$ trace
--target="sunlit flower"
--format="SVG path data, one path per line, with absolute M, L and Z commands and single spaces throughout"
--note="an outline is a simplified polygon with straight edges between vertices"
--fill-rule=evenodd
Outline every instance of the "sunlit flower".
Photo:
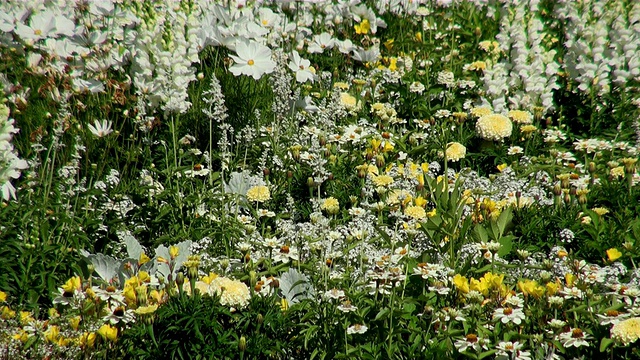
M 388 175 L 384 174 L 383 175 L 373 176 L 371 177 L 373 183 L 378 187 L 387 187 L 394 183 L 394 178 Z
M 488 140 L 499 141 L 507 137 L 511 136 L 513 126 L 511 121 L 506 116 L 498 114 L 492 114 L 488 115 L 485 115 L 479 118 L 476 124 L 476 133 L 482 138 Z
M 505 324 L 511 322 L 519 326 L 525 318 L 525 314 L 521 309 L 517 308 L 512 308 L 507 306 L 503 308 L 499 308 L 494 311 L 493 318 L 495 320 L 499 320 Z
M 606 251 L 607 256 L 609 261 L 613 262 L 620 258 L 623 254 L 617 249 L 615 248 L 611 248 Z
M 228 70 L 236 76 L 243 75 L 251 76 L 258 81 L 264 74 L 268 74 L 274 71 L 276 64 L 271 58 L 271 50 L 267 47 L 256 42 L 251 42 L 247 43 L 243 42 L 238 42 L 236 49 L 237 56 L 231 55 L 230 56 L 235 62 Z
M 301 58 L 298 52 L 295 49 L 292 53 L 292 58 L 288 65 L 289 69 L 295 73 L 297 82 L 303 83 L 309 80 L 314 83 L 315 77 L 315 69 L 310 66 L 310 61 L 306 59 Z
M 104 324 L 97 330 L 97 334 L 98 334 L 103 338 L 110 341 L 115 342 L 117 339 L 118 329 L 108 324 Z

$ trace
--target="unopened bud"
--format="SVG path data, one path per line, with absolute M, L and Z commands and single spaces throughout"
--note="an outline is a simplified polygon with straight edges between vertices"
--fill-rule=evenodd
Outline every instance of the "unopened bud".
M 379 168 L 383 168 L 385 165 L 385 161 L 384 156 L 380 155 L 379 155 L 377 156 L 376 157 L 376 166 Z
M 244 352 L 246 350 L 247 346 L 246 338 L 243 336 L 241 336 L 238 342 L 238 349 L 242 352 Z

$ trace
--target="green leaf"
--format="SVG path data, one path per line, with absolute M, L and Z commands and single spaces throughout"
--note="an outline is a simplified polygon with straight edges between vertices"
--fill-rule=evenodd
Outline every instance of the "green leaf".
M 610 338 L 605 338 L 602 338 L 600 345 L 599 351 L 601 352 L 605 352 L 609 346 L 613 344 L 614 342 L 614 340 Z
M 375 321 L 377 321 L 386 318 L 387 316 L 390 312 L 389 308 L 384 308 L 379 311 L 374 320 Z
M 500 238 L 499 242 L 501 245 L 500 250 L 499 248 L 498 255 L 501 257 L 503 257 L 511 252 L 512 248 L 512 241 L 515 237 L 511 235 L 507 236 L 504 236 Z
M 503 235 L 507 225 L 511 222 L 512 217 L 513 217 L 511 208 L 509 207 L 508 207 L 502 211 L 497 220 L 498 229 L 500 234 L 500 238 Z
M 484 242 L 488 242 L 488 234 L 485 228 L 480 224 L 476 224 L 474 228 L 474 233 L 479 241 Z
M 497 350 L 493 349 L 495 350 L 491 350 L 481 353 L 478 355 L 478 359 L 482 359 L 492 355 L 496 353 Z

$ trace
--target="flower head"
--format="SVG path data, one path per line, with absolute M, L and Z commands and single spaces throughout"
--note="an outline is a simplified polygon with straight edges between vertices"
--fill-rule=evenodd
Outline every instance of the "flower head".
M 247 285 L 242 282 L 223 277 L 218 277 L 211 281 L 210 288 L 211 293 L 220 294 L 220 303 L 223 305 L 242 308 L 248 305 L 251 296 Z
M 635 317 L 617 323 L 610 329 L 611 338 L 620 342 L 625 346 L 626 346 L 634 342 L 640 338 L 640 317 Z
M 453 162 L 456 162 L 462 159 L 466 156 L 466 147 L 461 144 L 457 142 L 451 142 L 453 143 L 449 143 L 445 151 L 446 159 Z
M 88 125 L 88 127 L 91 133 L 95 136 L 99 138 L 105 137 L 106 136 L 113 132 L 114 131 L 110 128 L 112 127 L 112 123 L 111 121 L 103 120 L 100 122 L 97 120 L 95 120 L 93 125 Z
M 480 117 L 476 124 L 476 131 L 479 137 L 488 140 L 499 141 L 507 137 L 511 136 L 513 127 L 512 121 L 504 115 L 496 114 L 488 114 Z
M 326 199 L 325 198 L 320 207 L 320 208 L 330 214 L 336 214 L 339 210 L 339 204 L 338 200 L 333 197 L 330 197 Z
M 239 42 L 236 47 L 237 56 L 231 55 L 229 56 L 236 62 L 229 69 L 235 76 L 244 75 L 251 76 L 256 80 L 260 79 L 262 75 L 270 73 L 274 71 L 276 64 L 271 58 L 271 50 L 267 47 L 256 42 L 251 42 L 247 43 L 243 42 Z
M 269 200 L 271 198 L 269 189 L 267 186 L 263 185 L 259 185 L 251 187 L 248 191 L 247 190 L 246 196 L 249 201 L 262 202 Z

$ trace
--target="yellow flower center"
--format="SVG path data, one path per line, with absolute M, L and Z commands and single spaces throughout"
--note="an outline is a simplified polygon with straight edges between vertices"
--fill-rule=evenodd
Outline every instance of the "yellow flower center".
M 251 60 L 248 60 L 247 64 L 251 66 L 255 64 L 254 60 L 253 59 L 249 59 Z

